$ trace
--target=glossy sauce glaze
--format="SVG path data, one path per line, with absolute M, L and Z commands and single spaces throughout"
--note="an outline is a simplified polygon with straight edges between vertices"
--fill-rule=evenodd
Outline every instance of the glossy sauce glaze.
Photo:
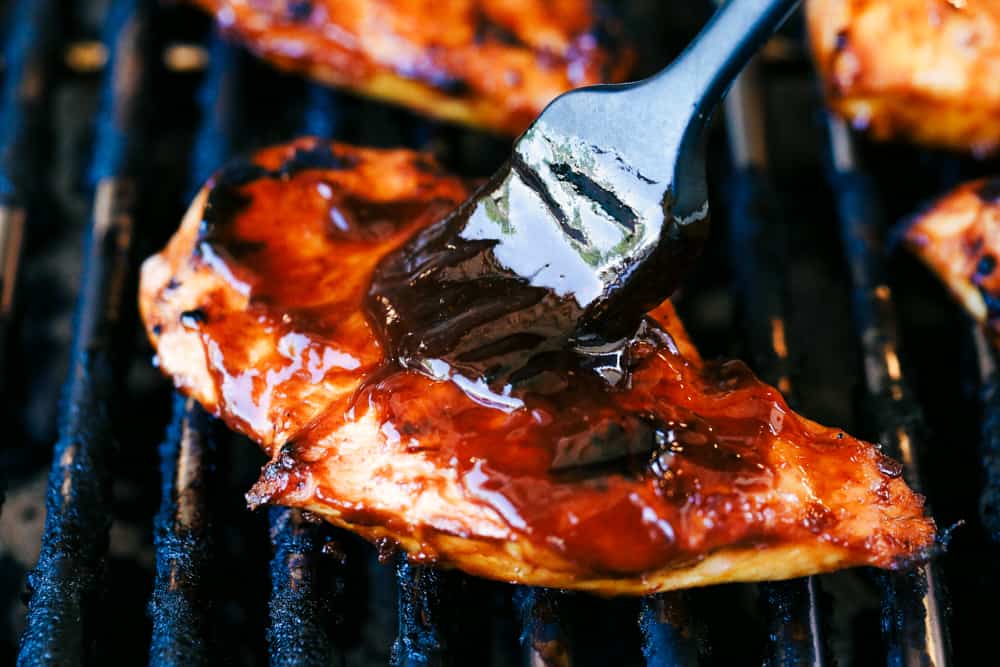
M 467 188 L 422 157 L 403 151 L 367 151 L 306 140 L 260 153 L 253 162 L 232 165 L 211 181 L 197 238 L 192 281 L 207 268 L 224 286 L 199 296 L 199 313 L 183 325 L 198 332 L 214 384 L 200 399 L 229 423 L 270 447 L 273 458 L 251 500 L 279 502 L 293 494 L 336 453 L 324 445 L 331 435 L 373 417 L 379 430 L 372 447 L 403 452 L 442 470 L 456 471 L 464 500 L 500 514 L 508 532 L 495 539 L 533 541 L 564 555 L 580 572 L 622 576 L 693 562 L 718 549 L 803 540 L 834 544 L 859 553 L 858 561 L 889 567 L 922 554 L 933 538 L 933 525 L 921 516 L 920 504 L 899 478 L 899 467 L 865 443 L 795 415 L 776 390 L 758 381 L 742 363 L 703 364 L 668 302 L 642 319 L 633 337 L 603 349 L 552 351 L 538 373 L 507 394 L 483 393 L 457 382 L 402 368 L 384 353 L 363 306 L 377 262 L 466 198 Z M 404 535 L 416 530 L 358 498 L 343 498 L 320 481 L 310 502 L 326 504 L 352 525 L 386 525 Z M 855 514 L 878 511 L 900 518 L 902 537 L 877 524 L 862 535 L 840 526 Z M 156 320 L 160 311 L 147 305 L 143 311 L 154 342 L 167 323 Z M 188 247 L 182 231 L 163 254 L 168 258 Z M 807 482 L 776 493 L 789 474 L 804 476 Z M 863 488 L 865 506 L 841 495 L 847 488 Z M 474 526 L 435 527 L 457 536 L 475 534 Z M 154 297 L 167 303 L 170 284 Z
M 613 150 L 599 150 L 546 124 L 543 117 L 518 140 L 511 159 L 449 217 L 417 234 L 397 250 L 385 256 L 375 270 L 366 307 L 388 354 L 400 365 L 438 377 L 465 376 L 456 380 L 496 393 L 519 393 L 526 384 L 546 394 L 544 377 L 560 373 L 560 368 L 593 364 L 595 353 L 605 365 L 612 359 L 622 360 L 646 313 L 669 297 L 699 255 L 709 229 L 707 203 L 683 222 L 675 220 L 669 204 L 674 188 L 667 179 L 656 180 L 638 172 Z M 604 374 L 626 380 L 630 369 L 621 367 Z

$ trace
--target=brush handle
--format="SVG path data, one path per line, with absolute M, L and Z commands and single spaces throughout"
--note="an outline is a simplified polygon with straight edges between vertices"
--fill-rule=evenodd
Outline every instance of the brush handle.
M 678 94 L 688 96 L 693 114 L 707 114 L 718 105 L 732 81 L 799 4 L 799 0 L 728 0 L 714 15 L 691 43 L 671 65 L 642 84 L 661 91 L 665 104 L 674 104 Z

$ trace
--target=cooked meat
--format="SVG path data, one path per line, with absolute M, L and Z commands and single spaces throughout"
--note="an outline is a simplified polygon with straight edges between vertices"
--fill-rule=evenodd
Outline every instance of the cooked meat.
M 595 0 L 191 0 L 214 14 L 224 28 L 236 34 L 255 52 L 283 69 L 304 73 L 326 83 L 413 108 L 431 116 L 513 134 L 523 131 L 553 97 L 570 89 L 591 84 L 623 80 L 635 58 L 619 41 L 620 27 Z
M 940 277 L 956 298 L 976 320 L 984 324 L 993 335 L 994 342 L 1000 344 L 1000 272 L 997 265 L 1000 254 L 1000 178 L 976 180 L 961 186 L 942 197 L 908 223 L 904 236 L 905 244 Z
M 787 578 L 857 565 L 897 568 L 925 557 L 934 540 L 934 524 L 923 515 L 922 500 L 900 478 L 900 468 L 875 447 L 794 414 L 777 391 L 759 381 L 740 363 L 703 363 L 668 301 L 651 313 L 632 341 L 612 360 L 595 353 L 589 367 L 552 368 L 544 394 L 527 386 L 486 398 L 453 382 L 402 369 L 385 359 L 362 308 L 375 263 L 416 231 L 442 216 L 468 196 L 466 184 L 442 172 L 427 156 L 401 150 L 371 150 L 302 139 L 226 167 L 201 191 L 169 245 L 142 267 L 141 311 L 161 367 L 185 393 L 261 444 L 271 458 L 248 498 L 251 505 L 274 503 L 304 508 L 372 540 L 389 538 L 414 555 L 500 580 L 626 595 L 722 582 Z M 613 368 L 627 367 L 630 380 L 615 387 L 605 378 Z
M 1000 144 L 1000 3 L 994 1 L 920 0 L 807 0 L 806 11 L 816 64 L 823 77 L 829 104 L 857 126 L 868 128 L 875 137 L 882 139 L 900 137 L 936 146 L 980 153 L 993 152 Z

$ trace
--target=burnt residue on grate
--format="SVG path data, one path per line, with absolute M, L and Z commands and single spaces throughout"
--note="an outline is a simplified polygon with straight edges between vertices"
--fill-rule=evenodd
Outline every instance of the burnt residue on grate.
M 336 590 L 324 586 L 319 571 L 318 559 L 339 560 L 342 556 L 332 536 L 332 528 L 322 525 L 322 519 L 316 518 L 309 522 L 299 510 L 277 507 L 270 509 L 271 539 L 274 551 L 271 563 L 271 593 L 269 607 L 270 624 L 267 633 L 271 665 L 284 666 L 323 666 L 343 661 L 337 656 L 331 634 L 334 623 L 331 597 L 336 594 Z
M 520 641 L 525 657 L 526 664 L 548 667 L 568 667 L 573 663 L 571 651 L 560 611 L 561 596 L 558 592 L 545 589 L 521 587 L 514 594 L 514 601 L 520 615 L 522 627 Z
M 448 647 L 442 631 L 442 616 L 445 612 L 443 608 L 445 601 L 442 572 L 432 567 L 413 564 L 405 554 L 400 556 L 397 568 L 398 590 L 398 634 L 392 648 L 391 663 L 394 667 L 432 667 L 445 664 Z
M 162 484 L 162 501 L 155 522 L 156 572 L 150 610 L 153 625 L 149 663 L 159 665 L 190 665 L 211 664 L 211 617 L 213 602 L 207 590 L 208 565 L 213 552 L 210 509 L 206 499 L 205 486 L 211 483 L 214 454 L 216 446 L 214 430 L 220 427 L 194 401 L 177 395 L 174 400 L 174 420 L 160 449 Z
M 701 655 L 708 649 L 703 644 L 704 638 L 700 637 L 698 626 L 691 613 L 687 592 L 679 591 L 650 596 L 642 600 L 639 623 L 643 639 L 643 654 L 648 667 L 694 667 L 702 663 Z

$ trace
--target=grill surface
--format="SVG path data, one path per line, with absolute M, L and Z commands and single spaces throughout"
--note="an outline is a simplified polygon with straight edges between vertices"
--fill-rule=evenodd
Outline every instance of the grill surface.
M 953 181 L 991 167 L 901 147 L 857 147 L 841 125 L 825 121 L 796 26 L 738 84 L 726 107 L 726 127 L 712 136 L 715 240 L 678 301 L 686 321 L 706 355 L 741 356 L 806 414 L 876 440 L 904 462 L 909 481 L 928 493 L 941 526 L 967 521 L 934 565 L 900 576 L 858 570 L 776 584 L 723 586 L 632 601 L 498 585 L 408 562 L 286 508 L 248 514 L 240 500 L 263 460 L 257 449 L 169 390 L 154 368 L 134 312 L 135 261 L 163 244 L 193 192 L 229 155 L 306 133 L 377 146 L 407 145 L 433 150 L 461 174 L 485 175 L 505 157 L 504 143 L 345 96 L 275 73 L 214 34 L 206 18 L 186 8 L 135 0 L 84 1 L 20 0 L 2 5 L 6 35 L 0 117 L 0 290 L 0 324 L 8 432 L 0 461 L 7 502 L 0 510 L 0 659 L 27 665 L 114 662 L 124 664 L 449 665 L 932 665 L 966 664 L 992 645 L 989 619 L 978 602 L 1000 591 L 998 550 L 978 517 L 995 511 L 997 405 L 993 356 L 935 282 L 909 259 L 886 254 L 878 243 L 887 226 Z M 626 3 L 648 66 L 664 63 L 692 34 L 710 7 L 663 8 L 651 0 Z M 22 603 L 26 572 L 37 557 L 28 606 Z M 43 532 L 39 502 L 50 463 Z M 980 419 L 979 377 L 987 387 Z M 52 399 L 64 379 L 64 401 Z

